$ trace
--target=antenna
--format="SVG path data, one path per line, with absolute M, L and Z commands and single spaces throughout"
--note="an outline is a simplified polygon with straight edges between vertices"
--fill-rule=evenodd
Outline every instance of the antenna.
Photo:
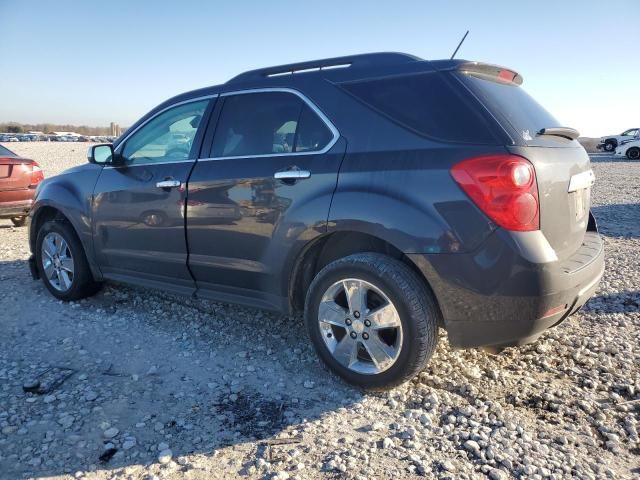
M 467 30 L 452 55 L 450 59 L 452 60 L 455 56 L 469 33 L 469 30 Z

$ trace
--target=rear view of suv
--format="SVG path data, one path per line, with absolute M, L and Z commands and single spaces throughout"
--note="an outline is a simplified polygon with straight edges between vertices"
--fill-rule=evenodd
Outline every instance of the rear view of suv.
M 122 281 L 220 301 L 228 301 L 290 313 L 303 312 L 310 339 L 326 365 L 349 382 L 367 388 L 387 388 L 408 380 L 423 368 L 436 348 L 439 327 L 444 328 L 453 347 L 502 347 L 529 342 L 579 309 L 595 291 L 604 268 L 603 246 L 589 207 L 593 177 L 588 156 L 576 140 L 579 132 L 562 126 L 521 88 L 522 76 L 506 68 L 461 60 L 426 61 L 406 54 L 379 53 L 301 63 L 246 72 L 224 84 L 183 94 L 153 109 L 113 144 L 93 146 L 89 151 L 89 164 L 44 182 L 34 203 L 30 233 L 33 272 L 58 299 L 69 300 L 92 294 L 103 280 Z

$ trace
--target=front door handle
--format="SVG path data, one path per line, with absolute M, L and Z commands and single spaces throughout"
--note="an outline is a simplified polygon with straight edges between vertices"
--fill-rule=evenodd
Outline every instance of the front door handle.
M 177 180 L 169 179 L 165 179 L 165 180 L 157 182 L 156 185 L 157 188 L 161 188 L 166 189 L 179 187 L 181 186 L 181 182 Z
M 311 172 L 307 170 L 303 170 L 291 169 L 293 170 L 280 171 L 275 173 L 273 178 L 280 180 L 290 180 L 288 181 L 294 180 L 307 179 L 311 177 Z

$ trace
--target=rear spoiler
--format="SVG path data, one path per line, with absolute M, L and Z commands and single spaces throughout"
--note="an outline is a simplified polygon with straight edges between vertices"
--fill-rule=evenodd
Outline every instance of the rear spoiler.
M 461 73 L 476 76 L 487 80 L 491 80 L 496 82 L 519 85 L 523 84 L 523 78 L 519 73 L 501 66 L 476 62 L 466 62 L 457 65 L 456 69 Z

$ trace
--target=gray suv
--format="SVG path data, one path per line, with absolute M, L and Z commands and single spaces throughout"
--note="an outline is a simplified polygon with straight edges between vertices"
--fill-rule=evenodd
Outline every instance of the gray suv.
M 593 175 L 587 153 L 577 142 L 578 131 L 564 127 L 522 90 L 522 76 L 507 68 L 461 60 L 426 61 L 403 53 L 375 53 L 267 68 L 243 73 L 224 84 L 181 94 L 154 108 L 112 144 L 91 146 L 87 163 L 41 182 L 30 215 L 31 270 L 57 299 L 74 300 L 93 294 L 105 280 L 128 283 L 216 301 L 231 302 L 303 316 L 313 345 L 327 366 L 349 382 L 368 389 L 388 388 L 408 380 L 423 368 L 435 350 L 440 326 L 454 347 L 487 347 L 495 350 L 531 341 L 578 310 L 595 291 L 604 269 L 603 244 L 589 206 Z

